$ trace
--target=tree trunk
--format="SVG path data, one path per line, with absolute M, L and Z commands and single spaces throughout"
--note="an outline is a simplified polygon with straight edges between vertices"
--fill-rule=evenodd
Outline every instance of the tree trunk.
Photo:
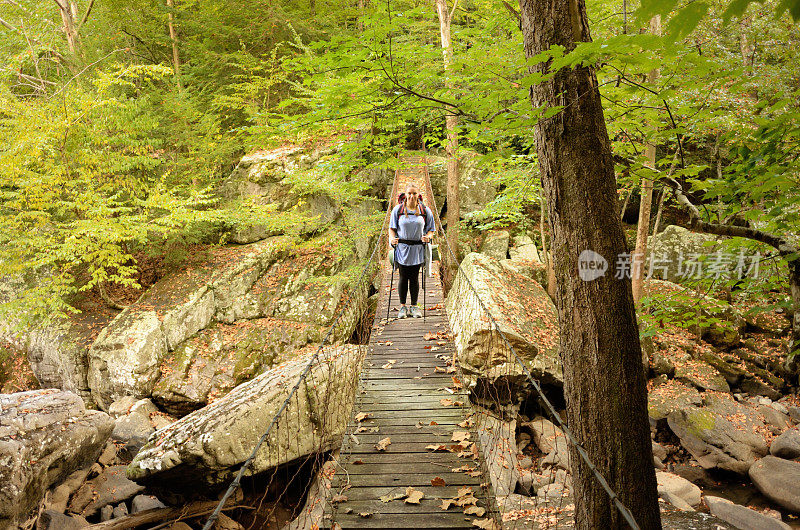
M 458 117 L 449 111 L 446 117 L 447 143 L 446 147 L 447 165 L 447 237 L 455 255 L 458 256 L 459 241 L 458 234 L 460 215 L 458 153 L 458 137 L 457 133 Z M 453 50 L 451 39 L 451 20 L 458 0 L 454 4 L 452 12 L 448 7 L 447 0 L 436 0 L 436 6 L 440 25 L 441 43 L 444 57 L 445 85 L 448 89 L 452 89 L 453 85 L 448 76 L 448 71 L 452 62 Z
M 180 70 L 180 62 L 177 35 L 175 28 L 173 11 L 174 5 L 174 0 L 167 0 L 167 4 L 169 8 L 168 19 L 168 26 L 172 47 L 173 66 L 178 87 L 182 90 L 182 84 Z
M 548 203 L 552 242 L 551 246 L 556 276 L 556 302 L 559 318 L 559 349 L 563 361 L 568 424 L 594 464 L 642 529 L 661 529 L 646 399 L 646 383 L 630 281 L 615 279 L 612 272 L 588 282 L 579 278 L 579 253 L 590 249 L 614 264 L 618 255 L 628 250 L 619 217 L 614 167 L 596 76 L 590 66 L 560 69 L 554 76 L 530 89 L 533 108 L 560 106 L 564 109 L 552 118 L 540 120 L 534 130 L 542 183 Z M 557 45 L 572 50 L 577 42 L 590 40 L 584 0 L 520 0 L 525 53 L 528 59 Z M 623 518 L 575 447 L 570 447 L 577 529 L 612 529 L 628 527 Z M 530 67 L 533 74 L 548 71 L 548 62 Z
M 364 28 L 363 20 L 364 14 L 365 4 L 365 0 L 358 0 L 358 13 L 359 11 L 357 28 L 359 32 L 362 32 Z
M 643 178 L 641 185 L 641 196 L 637 229 L 636 247 L 631 259 L 632 290 L 634 303 L 638 303 L 641 296 L 643 281 L 646 275 L 646 265 L 648 238 L 650 230 L 650 220 L 652 208 L 653 179 Z M 655 172 L 656 168 L 656 145 L 649 141 L 645 147 L 646 165 Z M 661 15 L 655 15 L 650 22 L 650 31 L 655 35 L 661 35 Z M 648 82 L 652 84 L 659 78 L 659 69 L 654 69 L 648 75 Z
M 619 216 L 619 217 L 621 221 L 624 217 L 629 201 L 633 193 L 633 186 L 628 192 L 622 204 Z
M 75 56 L 79 55 L 78 36 L 75 21 L 75 17 L 73 13 L 74 6 L 65 0 L 55 0 L 55 1 L 59 8 L 59 12 L 62 20 L 63 26 L 62 30 L 64 31 L 70 53 Z
M 658 231 L 663 213 L 663 209 L 666 193 L 666 187 L 663 187 L 659 198 L 656 215 L 653 226 L 651 231 L 651 235 L 655 236 L 658 232 Z
M 546 242 L 545 222 L 547 209 L 546 206 L 546 199 L 542 196 L 540 203 L 541 203 L 540 212 L 540 235 L 542 242 L 542 256 L 544 260 L 546 273 L 547 291 L 552 300 L 555 298 L 555 277 L 553 265 L 553 261 L 548 250 Z

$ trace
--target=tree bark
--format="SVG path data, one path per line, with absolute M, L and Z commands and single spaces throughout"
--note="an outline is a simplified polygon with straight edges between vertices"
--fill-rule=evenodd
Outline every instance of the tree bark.
M 641 296 L 642 287 L 646 272 L 645 266 L 647 255 L 648 236 L 650 231 L 650 220 L 652 209 L 653 180 L 645 178 L 641 184 L 641 196 L 637 229 L 637 237 L 635 250 L 631 257 L 632 271 L 632 290 L 634 303 L 638 303 Z M 656 145 L 649 141 L 645 147 L 646 163 L 651 170 L 656 171 Z M 661 15 L 655 15 L 650 22 L 650 31 L 655 35 L 661 35 Z M 658 78 L 660 73 L 658 68 L 648 73 L 648 83 L 653 84 Z
M 533 108 L 560 106 L 564 108 L 556 116 L 538 121 L 534 130 L 542 182 L 548 204 L 556 282 L 556 303 L 559 319 L 559 348 L 564 370 L 568 424 L 594 464 L 642 529 L 661 529 L 646 399 L 646 383 L 630 281 L 615 279 L 612 272 L 588 282 L 579 278 L 579 253 L 591 249 L 613 264 L 618 255 L 628 250 L 619 216 L 613 160 L 596 77 L 592 68 L 579 66 L 560 70 L 544 82 L 531 87 Z M 576 42 L 591 41 L 584 0 L 520 0 L 525 53 L 528 59 L 557 45 L 572 51 Z M 627 528 L 624 519 L 575 447 L 570 447 L 577 529 Z M 542 73 L 550 70 L 548 62 L 531 66 L 531 72 Z
M 63 25 L 62 31 L 63 29 L 70 53 L 74 56 L 79 54 L 78 38 L 73 11 L 74 6 L 65 0 L 54 0 L 58 6 Z
M 633 188 L 631 188 L 628 192 L 621 206 L 620 212 L 619 215 L 621 221 L 624 217 L 626 209 L 633 192 Z
M 446 119 L 447 143 L 446 147 L 447 165 L 447 237 L 455 255 L 458 256 L 459 241 L 458 234 L 460 215 L 458 152 L 458 119 L 456 115 L 448 111 Z M 448 76 L 452 61 L 453 51 L 451 36 L 451 22 L 458 0 L 454 4 L 451 11 L 446 0 L 436 0 L 436 5 L 440 26 L 441 42 L 444 60 L 445 85 L 449 90 L 454 87 Z
M 546 279 L 547 283 L 546 289 L 551 299 L 555 299 L 555 283 L 556 283 L 553 265 L 553 261 L 550 254 L 546 243 L 545 222 L 546 214 L 547 210 L 546 205 L 546 200 L 543 196 L 541 199 L 540 218 L 540 234 L 542 242 L 542 246 L 543 258 L 545 261 Z
M 180 70 L 180 60 L 179 55 L 177 33 L 175 28 L 173 11 L 174 7 L 174 0 L 167 0 L 167 4 L 169 8 L 168 19 L 168 26 L 172 47 L 173 66 L 178 87 L 182 90 L 183 86 L 182 85 Z

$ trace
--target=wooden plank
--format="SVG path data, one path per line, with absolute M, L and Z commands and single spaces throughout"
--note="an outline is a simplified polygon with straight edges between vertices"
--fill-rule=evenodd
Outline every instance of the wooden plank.
M 403 463 L 392 462 L 382 463 L 373 463 L 357 465 L 353 464 L 347 466 L 347 472 L 349 476 L 358 475 L 373 475 L 380 474 L 391 475 L 414 474 L 431 475 L 431 478 L 438 477 L 444 478 L 443 474 L 459 473 L 469 476 L 466 471 L 461 471 L 453 472 L 452 469 L 463 467 L 465 463 L 455 462 L 425 462 Z M 468 467 L 474 467 L 476 472 L 480 470 L 475 462 L 467 463 Z
M 344 514 L 347 509 L 351 509 L 354 513 L 393 514 L 396 516 L 408 514 L 447 514 L 459 517 L 463 517 L 463 508 L 453 506 L 447 511 L 441 509 L 441 499 L 454 498 L 439 494 L 438 496 L 424 496 L 421 500 L 420 504 L 411 504 L 403 502 L 403 500 L 395 500 L 388 502 L 384 502 L 379 499 L 367 500 L 355 500 L 337 503 L 337 513 Z M 486 503 L 479 500 L 476 505 L 482 507 L 486 508 Z M 344 495 L 348 495 L 345 491 Z
M 363 518 L 356 514 L 336 514 L 336 521 L 343 530 L 351 528 L 366 528 L 377 529 L 392 528 L 396 529 L 441 528 L 474 528 L 471 522 L 475 517 L 451 514 L 444 512 L 435 514 L 408 514 L 403 516 L 401 520 L 392 514 L 375 514 L 367 518 Z
M 458 442 L 452 441 L 453 432 L 461 429 L 457 427 L 449 432 L 435 433 L 420 433 L 416 432 L 402 433 L 397 433 L 390 438 L 393 445 L 400 443 L 415 443 L 413 442 L 432 444 L 441 444 L 443 443 L 454 444 Z M 374 433 L 364 432 L 366 433 L 353 434 L 358 440 L 359 444 L 375 444 L 380 440 L 387 437 L 388 433 L 384 432 Z M 351 440 L 355 445 L 355 440 Z
M 354 486 L 350 488 L 342 491 L 351 501 L 364 500 L 375 500 L 380 498 L 381 496 L 392 495 L 405 492 L 405 486 L 390 486 L 364 487 Z M 435 487 L 428 485 L 414 487 L 416 489 L 422 491 L 425 497 L 433 497 L 438 495 L 442 498 L 451 498 L 457 495 L 459 489 L 464 486 L 453 485 L 449 485 L 442 487 Z M 482 487 L 469 486 L 473 489 L 473 494 L 477 499 L 485 500 L 485 494 Z
M 388 454 L 382 453 L 351 455 L 343 452 L 340 457 L 340 464 L 344 466 L 359 466 L 353 462 L 360 461 L 364 464 L 387 463 L 400 463 L 417 462 L 438 463 L 450 465 L 456 460 L 460 463 L 458 467 L 466 463 L 472 465 L 478 465 L 478 462 L 469 458 L 459 458 L 448 452 L 430 452 L 424 453 Z
M 349 445 L 341 450 L 352 454 L 365 453 L 373 453 L 382 452 L 387 454 L 408 453 L 414 452 L 426 454 L 432 452 L 425 447 L 435 442 L 422 441 L 420 442 L 412 442 L 392 443 L 383 451 L 378 451 L 375 447 L 375 443 L 362 443 Z M 441 441 L 437 443 L 446 443 Z
M 334 487 L 339 488 L 348 484 L 354 487 L 373 487 L 400 486 L 404 488 L 408 486 L 431 486 L 431 480 L 437 476 L 443 478 L 447 484 L 454 486 L 463 486 L 468 485 L 476 489 L 482 481 L 480 477 L 470 477 L 462 473 L 443 473 L 439 474 L 387 474 L 378 476 L 374 475 L 348 475 L 349 478 L 338 479 L 338 474 L 333 480 Z

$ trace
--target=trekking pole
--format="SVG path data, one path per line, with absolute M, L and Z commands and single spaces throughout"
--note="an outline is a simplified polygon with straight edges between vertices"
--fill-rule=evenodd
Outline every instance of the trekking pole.
M 391 307 L 391 296 L 393 288 L 393 282 L 395 266 L 396 258 L 396 247 L 393 246 L 393 260 L 391 264 L 392 268 L 390 285 L 388 302 L 387 303 L 387 315 L 386 319 L 388 324 L 389 320 L 389 316 Z
M 424 258 L 422 270 L 422 278 L 423 300 L 423 322 L 426 323 L 426 312 L 427 308 L 426 299 L 426 285 L 425 281 L 426 275 L 426 268 L 425 264 L 427 261 L 428 254 L 427 253 L 427 247 L 428 243 L 424 243 Z

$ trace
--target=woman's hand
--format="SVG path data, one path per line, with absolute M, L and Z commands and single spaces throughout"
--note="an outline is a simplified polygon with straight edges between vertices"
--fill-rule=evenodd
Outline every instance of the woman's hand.
M 423 243 L 429 243 L 431 240 L 432 236 L 429 234 L 427 235 L 423 235 L 421 239 Z
M 399 238 L 394 236 L 390 236 L 390 243 L 392 246 L 396 246 L 399 242 Z

